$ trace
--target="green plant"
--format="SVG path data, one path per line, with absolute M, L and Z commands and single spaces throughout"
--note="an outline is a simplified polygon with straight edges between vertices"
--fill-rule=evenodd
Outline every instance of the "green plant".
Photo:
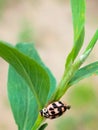
M 21 23 L 21 27 L 18 35 L 18 41 L 23 42 L 21 41 L 29 42 L 33 40 L 34 40 L 34 36 L 32 35 L 34 35 L 34 31 L 32 30 L 34 30 L 30 24 L 26 19 L 23 19 Z
M 47 125 L 46 123 L 42 125 L 41 125 L 45 120 L 44 118 L 40 116 L 39 111 L 41 109 L 47 104 L 54 101 L 59 100 L 72 85 L 87 77 L 91 76 L 93 74 L 97 74 L 98 72 L 98 61 L 95 62 L 81 68 L 80 68 L 89 55 L 98 39 L 98 29 L 95 33 L 92 39 L 85 50 L 81 56 L 77 57 L 83 45 L 84 38 L 85 32 L 85 0 L 71 0 L 72 16 L 73 20 L 74 34 L 74 43 L 71 51 L 68 56 L 66 61 L 64 73 L 60 82 L 56 88 L 56 81 L 54 77 L 50 71 L 44 64 L 40 58 L 33 44 L 25 43 L 20 43 L 15 46 L 17 47 L 12 47 L 12 46 L 6 43 L 1 41 L 0 44 L 0 56 L 10 64 L 8 78 L 8 93 L 10 102 L 14 116 L 16 122 L 19 130 L 44 130 Z
M 57 126 L 56 130 L 74 130 L 72 129 L 77 130 L 81 129 L 86 130 L 94 130 L 92 129 L 96 130 L 97 128 L 98 113 L 97 112 L 98 104 L 97 102 L 98 96 L 96 92 L 96 88 L 95 90 L 94 87 L 92 83 L 93 82 L 88 79 L 87 78 L 86 82 L 80 82 L 76 85 L 75 85 L 76 87 L 71 89 L 71 91 L 69 91 L 68 100 L 70 103 L 72 107 L 72 111 L 70 115 L 69 114 L 65 116 L 61 117 L 63 118 L 57 121 Z M 74 111 L 73 109 L 74 107 Z

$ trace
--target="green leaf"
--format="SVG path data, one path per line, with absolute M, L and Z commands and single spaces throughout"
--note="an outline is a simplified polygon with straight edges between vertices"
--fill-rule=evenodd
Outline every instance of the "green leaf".
M 50 82 L 49 77 L 47 73 L 36 61 L 32 59 L 20 52 L 16 49 L 15 48 L 8 45 L 3 42 L 0 42 L 0 56 L 13 66 L 18 73 L 23 77 L 29 86 L 31 90 L 32 91 L 34 96 L 36 99 L 37 103 L 39 107 L 40 110 L 46 103 L 48 96 L 48 95 L 50 88 Z
M 45 63 L 44 65 L 41 59 L 34 46 L 34 44 L 33 44 L 19 43 L 21 44 L 17 44 L 18 49 L 19 49 L 24 53 L 26 53 L 28 50 L 29 54 L 27 54 L 27 55 L 35 60 L 36 60 L 36 62 L 40 64 L 47 72 L 50 80 L 50 90 L 48 96 L 48 101 L 55 90 L 56 88 L 56 81 L 53 75 L 49 69 L 45 66 Z M 34 127 L 37 127 L 32 129 L 37 129 L 39 126 L 43 121 L 43 118 L 40 122 L 39 119 L 40 121 L 40 116 L 38 116 L 38 117 L 34 125 Z M 39 121 L 39 124 L 36 125 L 36 122 L 38 123 Z
M 72 49 L 67 58 L 66 64 L 66 68 L 68 68 L 68 66 L 70 67 L 72 63 L 73 63 L 79 52 L 83 44 L 85 32 L 84 26 L 85 24 L 85 0 L 71 0 L 72 15 L 73 22 L 74 36 L 74 44 Z
M 44 130 L 47 126 L 49 124 L 45 123 L 42 125 L 41 126 L 38 130 Z
M 53 100 L 57 100 L 61 98 L 69 87 L 70 86 L 69 83 L 76 71 L 77 71 L 87 58 L 92 50 L 95 44 L 98 39 L 98 30 L 97 30 L 94 35 L 92 39 L 84 52 L 71 66 L 72 67 L 68 67 L 68 69 L 66 69 L 62 78 L 54 94 L 51 99 Z
M 90 50 L 90 52 L 91 52 L 98 39 L 98 29 L 97 29 L 94 35 L 89 44 L 84 52 L 84 53 Z
M 80 33 L 84 26 L 85 22 L 85 0 L 71 0 L 71 4 L 72 14 L 73 23 L 74 33 L 74 41 L 76 41 L 80 34 Z
M 41 59 L 38 53 L 35 48 L 34 44 L 20 43 L 19 44 L 18 43 L 16 47 L 20 50 L 25 54 L 32 58 L 32 59 L 36 60 L 36 62 L 42 66 L 46 71 L 48 74 L 50 81 L 50 88 L 48 96 L 48 101 L 49 99 L 55 90 L 56 88 L 56 80 L 52 73 L 51 72 L 48 68 L 46 65 L 45 67 L 45 65 Z M 28 50 L 29 53 L 28 54 L 26 53 Z
M 74 64 L 74 67 L 77 69 L 82 65 L 89 55 L 94 47 L 98 39 L 98 30 L 97 30 L 91 40 L 84 52 Z
M 37 118 L 39 112 L 36 100 L 34 96 L 30 90 L 28 86 L 22 77 L 18 74 L 17 73 L 14 68 L 10 66 L 9 70 L 8 81 L 8 92 L 11 105 L 15 120 L 18 125 L 19 130 L 31 130 L 31 128 L 34 124 L 36 122 Z M 39 56 L 33 44 L 22 43 L 18 43 L 16 47 L 23 53 L 35 60 L 36 60 L 36 62 L 40 64 L 47 72 L 49 76 L 50 80 L 50 84 L 51 86 L 50 91 L 48 97 L 48 99 L 55 89 L 56 83 L 56 82 L 54 77 L 48 68 L 44 65 Z
M 31 128 L 34 124 L 37 118 L 39 112 L 38 107 L 36 100 L 29 87 L 23 78 L 16 72 L 14 68 L 10 66 L 9 68 L 8 81 L 8 95 L 10 102 L 14 117 L 15 121 L 18 126 L 18 130 L 31 130 Z
M 81 80 L 86 78 L 94 74 L 97 74 L 98 72 L 98 62 L 93 62 L 95 63 L 92 63 L 80 69 L 75 73 L 73 77 L 70 81 L 68 85 L 70 86 L 80 81 Z
M 73 77 L 75 73 L 76 71 L 77 73 L 77 71 L 83 63 L 87 58 L 92 50 L 95 44 L 98 39 L 98 32 L 97 30 L 93 37 L 91 41 L 88 46 L 84 52 L 74 64 L 72 64 L 72 66 L 70 68 L 66 69 L 62 78 L 54 94 L 51 99 L 53 100 L 57 100 L 61 98 L 69 87 L 70 87 L 69 81 L 70 83 L 70 81 Z

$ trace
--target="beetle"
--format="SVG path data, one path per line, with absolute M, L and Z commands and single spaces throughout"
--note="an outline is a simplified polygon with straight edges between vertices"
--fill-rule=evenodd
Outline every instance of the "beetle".
M 67 105 L 66 105 L 60 101 L 55 101 L 57 102 L 54 102 L 50 104 L 46 107 L 41 110 L 40 111 L 41 116 L 46 117 L 44 118 L 54 119 L 61 116 L 65 111 L 70 109 L 71 106 Z

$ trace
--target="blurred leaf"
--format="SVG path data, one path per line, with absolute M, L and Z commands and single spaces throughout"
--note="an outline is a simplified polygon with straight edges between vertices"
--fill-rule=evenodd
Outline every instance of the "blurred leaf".
M 18 37 L 19 41 L 24 42 L 25 41 L 26 42 L 30 42 L 34 40 L 34 29 L 26 19 L 23 19 L 23 20 L 20 27 L 21 27 L 21 29 L 18 35 Z
M 38 130 L 44 130 L 47 126 L 49 124 L 45 123 L 42 125 L 41 126 Z
M 69 65 L 70 68 L 70 66 L 74 61 L 80 50 L 83 44 L 85 31 L 84 29 L 85 19 L 85 0 L 71 0 L 72 15 L 73 22 L 74 34 L 74 44 L 72 49 L 67 58 L 66 65 L 66 69 Z
M 84 67 L 83 67 L 76 72 L 71 80 L 70 79 L 69 86 L 70 86 L 80 81 L 81 80 L 86 78 L 94 74 L 96 74 L 97 71 L 98 73 L 98 62 L 93 62 L 95 63 L 92 63 Z
M 90 124 L 94 121 L 95 122 L 97 118 L 96 119 L 97 116 L 95 111 L 87 110 L 89 111 L 87 111 L 82 115 L 81 119 L 81 123 L 84 124 L 84 127 L 87 123 L 88 124 L 90 128 Z M 94 105 L 94 104 L 93 103 L 93 105 Z
M 0 19 L 2 17 L 2 13 L 3 13 L 7 5 L 7 0 L 0 0 Z
M 65 117 L 67 118 L 62 118 L 61 121 L 58 122 L 57 126 L 57 130 L 77 130 L 77 123 L 74 117 Z
M 32 59 L 20 52 L 16 49 L 15 48 L 8 45 L 3 42 L 0 42 L 0 56 L 14 67 L 17 72 L 23 77 L 29 86 L 34 95 L 34 97 L 35 97 L 38 104 L 40 110 L 46 103 L 47 99 L 50 88 L 50 82 L 49 77 L 47 73 L 36 61 Z
M 79 84 L 74 87 L 76 88 L 72 90 L 69 96 L 69 101 L 74 104 L 74 105 L 76 108 L 81 106 L 82 107 L 84 108 L 88 106 L 89 105 L 90 107 L 92 103 L 93 105 L 96 98 L 94 90 L 92 86 L 88 83 L 89 84 Z

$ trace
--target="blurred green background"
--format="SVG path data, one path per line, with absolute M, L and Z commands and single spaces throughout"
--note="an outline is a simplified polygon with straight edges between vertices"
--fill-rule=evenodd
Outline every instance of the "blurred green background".
M 14 45 L 18 42 L 34 42 L 39 53 L 46 64 L 52 71 L 56 77 L 58 83 L 63 73 L 64 67 L 65 59 L 72 46 L 73 36 L 72 24 L 71 11 L 70 7 L 69 0 L 12 0 L 0 0 L 0 40 L 6 41 Z M 98 130 L 98 114 L 97 110 L 98 106 L 98 88 L 97 86 L 98 82 L 98 78 L 95 74 L 93 76 L 80 82 L 76 85 L 69 89 L 62 101 L 66 103 L 71 105 L 71 109 L 67 112 L 61 117 L 55 120 L 46 120 L 50 123 L 46 129 L 47 130 Z M 8 100 L 7 95 L 7 78 L 8 64 L 0 58 L 0 130 L 17 130 L 17 127 L 14 121 L 13 117 Z M 84 47 L 85 47 L 98 27 L 98 7 L 97 9 L 98 1 L 96 0 L 86 0 L 87 4 L 86 15 L 86 32 L 85 43 Z M 85 64 L 92 62 L 98 59 L 98 45 L 96 45 L 92 53 L 87 60 Z

